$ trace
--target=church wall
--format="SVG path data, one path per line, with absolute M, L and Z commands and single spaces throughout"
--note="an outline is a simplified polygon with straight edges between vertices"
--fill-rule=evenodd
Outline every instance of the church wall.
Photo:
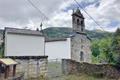
M 75 36 L 71 38 L 71 48 L 72 52 L 71 50 L 71 56 L 72 60 L 75 60 L 79 62 L 80 60 L 80 53 L 82 50 L 83 54 L 83 58 L 84 58 L 83 62 L 91 62 L 91 55 L 90 44 L 90 40 L 85 36 L 87 35 L 83 35 L 77 34 Z
M 49 56 L 48 59 L 59 59 L 66 58 L 70 59 L 71 55 L 70 57 L 71 50 L 70 46 L 71 48 L 70 43 L 70 38 L 66 38 L 68 39 L 64 41 L 60 41 L 46 42 L 45 45 L 45 54 Z

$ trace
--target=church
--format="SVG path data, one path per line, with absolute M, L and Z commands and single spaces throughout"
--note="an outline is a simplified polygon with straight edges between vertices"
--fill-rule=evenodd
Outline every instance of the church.
M 91 40 L 87 35 L 85 31 L 85 22 L 84 17 L 79 9 L 75 9 L 77 10 L 73 10 L 72 17 L 72 30 L 73 30 L 69 37 L 68 38 L 53 40 L 46 40 L 45 44 L 46 44 L 45 46 L 46 50 L 45 48 L 46 55 L 50 56 L 48 58 L 48 59 L 52 59 L 59 58 L 59 59 L 66 58 L 74 60 L 78 62 L 89 62 L 90 64 L 91 60 Z
M 77 10 L 73 10 L 72 17 L 72 31 L 70 35 L 66 38 L 59 39 L 55 39 L 47 40 L 44 34 L 40 31 L 23 29 L 11 28 L 5 28 L 4 32 L 3 33 L 3 39 L 4 45 L 5 46 L 1 47 L 5 49 L 3 50 L 4 54 L 3 57 L 7 58 L 11 58 L 13 59 L 20 64 L 16 67 L 13 69 L 17 72 L 23 71 L 24 73 L 25 79 L 28 79 L 29 77 L 34 78 L 39 78 L 39 76 L 46 76 L 47 74 L 47 65 L 48 59 L 60 59 L 60 60 L 65 58 L 74 60 L 78 62 L 84 62 L 91 63 L 91 44 L 90 46 L 91 40 L 87 35 L 85 31 L 85 24 L 84 17 L 78 8 Z M 7 67 L 8 66 L 4 67 L 7 68 Z M 14 73 L 16 72 L 14 71 L 13 71 Z
M 35 49 L 34 52 L 35 54 L 36 52 L 36 56 L 39 55 L 47 55 L 48 57 L 48 59 L 61 59 L 65 58 L 66 59 L 70 59 L 74 60 L 78 62 L 89 62 L 90 64 L 91 60 L 91 40 L 87 35 L 85 31 L 85 19 L 80 10 L 79 9 L 73 10 L 72 17 L 72 31 L 67 38 L 57 39 L 49 39 L 45 38 L 46 39 L 41 41 L 43 42 L 37 42 L 33 43 L 34 41 L 29 42 L 32 43 L 36 46 L 36 45 L 39 46 Z M 9 30 L 11 34 L 12 33 L 17 34 L 22 32 L 22 34 L 28 34 L 28 31 L 30 35 L 33 34 L 31 35 L 35 34 L 33 35 L 37 34 L 36 35 L 40 34 L 40 35 L 42 34 L 38 32 L 40 31 L 30 30 L 31 31 L 24 29 L 21 30 L 17 29 L 6 29 L 5 31 Z M 21 54 L 25 55 L 25 54 L 23 54 L 25 52 L 20 53 L 20 55 L 16 54 L 12 52 L 11 55 L 18 56 L 23 55 Z M 31 47 L 31 48 L 31 50 L 27 50 L 28 51 L 30 51 L 35 48 L 33 48 L 30 44 L 26 46 Z M 27 52 L 30 54 L 26 54 L 27 55 L 34 55 L 30 52 Z M 22 49 L 26 49 L 26 47 L 21 47 L 21 49 Z M 29 40 L 27 42 L 24 43 L 26 43 L 30 40 L 33 40 L 31 39 L 25 38 Z M 6 50 L 5 53 L 6 54 L 5 57 L 7 55 L 6 52 L 8 50 L 4 49 Z M 43 35 L 42 37 L 44 38 L 46 36 Z M 36 51 L 35 51 L 37 48 L 38 50 Z M 41 48 L 38 49 L 38 48 L 39 47 Z M 28 37 L 30 36 L 25 36 Z M 33 38 L 32 36 L 31 38 Z M 21 50 L 23 51 L 25 50 Z M 13 42 L 14 44 L 14 41 Z M 17 44 L 18 46 L 18 43 Z M 41 45 L 38 45 L 39 44 Z

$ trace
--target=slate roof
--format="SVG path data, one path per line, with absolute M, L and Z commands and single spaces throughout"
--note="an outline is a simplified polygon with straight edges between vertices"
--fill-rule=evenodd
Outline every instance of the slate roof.
M 66 38 L 50 38 L 52 39 L 48 38 L 45 38 L 45 42 L 49 42 L 62 41 L 66 41 L 68 39 Z
M 74 11 L 72 15 L 75 15 L 84 19 L 84 17 L 81 12 L 79 8 L 78 8 L 75 10 Z
M 39 31 L 34 30 L 22 29 L 14 28 L 10 28 L 6 27 L 5 30 L 5 32 L 13 34 L 17 34 L 30 35 L 43 36 L 43 34 Z

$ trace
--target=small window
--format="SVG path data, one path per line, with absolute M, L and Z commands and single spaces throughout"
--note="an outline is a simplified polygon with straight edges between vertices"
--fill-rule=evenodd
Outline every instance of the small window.
M 84 54 L 81 50 L 80 55 L 80 61 L 84 61 Z
M 85 30 L 84 29 L 84 21 L 82 19 L 81 24 L 81 31 Z
M 82 27 L 84 25 L 84 21 L 82 19 L 81 23 Z

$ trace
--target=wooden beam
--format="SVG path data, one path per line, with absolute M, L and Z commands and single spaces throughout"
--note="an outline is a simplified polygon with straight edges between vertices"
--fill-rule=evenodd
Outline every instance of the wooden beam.
M 16 74 L 16 65 L 13 65 L 13 78 Z
M 5 79 L 8 78 L 8 66 L 5 67 L 5 72 L 4 77 Z

